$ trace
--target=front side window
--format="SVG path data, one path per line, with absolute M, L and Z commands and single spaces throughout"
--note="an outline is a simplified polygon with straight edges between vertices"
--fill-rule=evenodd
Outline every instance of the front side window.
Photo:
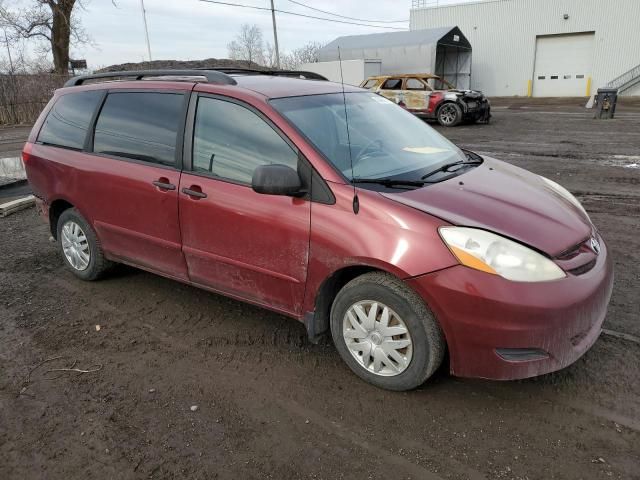
M 465 155 L 454 145 L 421 120 L 380 95 L 368 92 L 357 92 L 344 94 L 328 94 L 283 98 L 271 100 L 271 104 L 311 141 L 322 154 L 349 180 L 366 178 L 387 179 L 420 180 L 421 176 L 436 167 L 465 159 Z M 348 118 L 348 138 L 346 119 Z
M 198 99 L 193 140 L 193 170 L 236 182 L 246 184 L 251 184 L 253 173 L 257 166 L 269 164 L 283 164 L 297 170 L 298 155 L 274 129 L 253 111 L 238 104 L 227 101 L 205 97 Z
M 49 113 L 39 134 L 38 141 L 46 144 L 80 150 L 83 148 L 87 132 L 93 115 L 102 96 L 102 91 L 86 91 L 84 92 L 72 93 L 61 96 L 56 102 Z
M 176 145 L 179 127 L 181 122 L 184 98 L 184 94 L 147 92 L 124 92 L 109 94 L 97 120 L 94 139 L 94 152 L 119 157 L 167 165 L 175 165 Z

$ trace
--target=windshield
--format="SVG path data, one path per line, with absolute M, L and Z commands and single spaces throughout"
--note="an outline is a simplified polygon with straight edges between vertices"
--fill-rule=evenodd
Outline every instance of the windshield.
M 349 180 L 366 178 L 371 179 L 388 179 L 419 180 L 424 173 L 447 163 L 465 160 L 463 152 L 421 120 L 379 95 L 367 92 L 345 93 L 346 102 L 342 93 L 283 98 L 272 100 L 272 105 L 306 136 L 329 161 Z M 348 134 L 345 119 L 345 101 L 348 120 Z

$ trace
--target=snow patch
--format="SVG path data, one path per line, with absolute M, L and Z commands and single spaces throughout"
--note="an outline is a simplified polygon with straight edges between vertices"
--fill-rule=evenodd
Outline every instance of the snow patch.
M 20 157 L 10 157 L 8 158 L 0 158 L 0 178 L 5 179 L 21 180 L 26 179 L 26 174 L 22 160 Z

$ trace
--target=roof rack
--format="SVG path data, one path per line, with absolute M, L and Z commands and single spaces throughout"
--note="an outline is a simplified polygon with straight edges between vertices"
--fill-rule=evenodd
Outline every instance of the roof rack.
M 300 78 L 325 81 L 329 81 L 327 78 L 317 73 L 308 71 L 286 70 L 276 70 L 268 69 L 264 70 L 244 68 L 226 68 L 222 67 L 220 68 L 214 68 L 214 70 L 230 75 L 262 75 L 279 76 L 295 78 Z
M 78 86 L 89 80 L 129 77 L 134 80 L 141 80 L 146 77 L 204 77 L 207 82 L 226 85 L 237 85 L 236 81 L 224 71 L 216 69 L 173 69 L 165 69 L 161 70 L 120 71 L 77 76 L 70 79 L 64 84 L 64 87 Z

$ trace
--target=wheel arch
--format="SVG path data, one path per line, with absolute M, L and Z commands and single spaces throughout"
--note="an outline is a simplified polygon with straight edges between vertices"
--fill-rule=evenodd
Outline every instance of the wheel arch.
M 322 281 L 315 295 L 313 312 L 307 312 L 304 316 L 304 322 L 310 341 L 316 343 L 330 330 L 330 313 L 333 302 L 338 292 L 350 281 L 363 274 L 375 271 L 385 271 L 369 265 L 351 265 L 339 269 L 333 272 Z
M 330 329 L 330 311 L 336 296 L 341 289 L 350 281 L 366 273 L 377 272 L 385 273 L 393 276 L 401 280 L 405 278 L 397 268 L 392 265 L 387 268 L 383 265 L 377 265 L 362 263 L 345 266 L 334 271 L 324 278 L 316 291 L 313 305 L 314 311 L 305 313 L 303 320 L 309 337 L 313 343 L 317 343 Z
M 49 219 L 50 231 L 53 238 L 57 240 L 57 226 L 58 220 L 64 211 L 75 207 L 72 203 L 67 200 L 63 198 L 59 198 L 53 201 L 52 201 L 49 207 Z

